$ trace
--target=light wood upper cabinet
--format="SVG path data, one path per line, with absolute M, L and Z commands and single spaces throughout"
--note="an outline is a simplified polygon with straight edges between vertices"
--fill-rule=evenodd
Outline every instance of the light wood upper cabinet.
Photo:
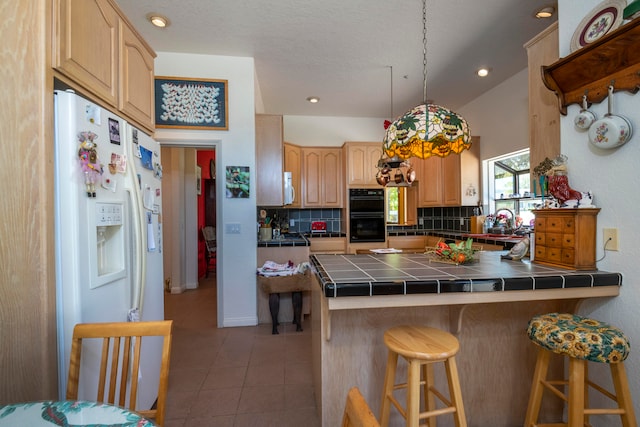
M 89 93 L 118 110 L 130 121 L 150 133 L 154 132 L 154 63 L 155 53 L 135 30 L 113 0 L 55 0 L 53 8 L 53 29 L 54 37 L 52 63 L 58 78 Z
M 418 207 L 459 206 L 473 206 L 478 204 L 480 189 L 480 167 L 479 148 L 480 137 L 473 136 L 471 148 L 462 152 L 460 155 L 452 154 L 444 158 L 434 156 L 423 160 L 411 159 L 412 164 L 416 170 L 419 190 L 418 195 Z
M 294 208 L 300 208 L 302 202 L 301 189 L 302 191 L 301 180 L 301 174 L 302 156 L 300 147 L 289 143 L 284 143 L 284 171 L 291 172 L 292 176 L 292 183 L 294 195 L 293 201 L 290 205 L 286 205 L 285 207 Z
M 431 157 L 423 160 L 417 159 L 411 161 L 413 166 L 416 171 L 419 192 L 418 193 L 418 207 L 442 206 L 443 194 L 442 158 L 436 157 Z
M 345 156 L 345 175 L 348 188 L 357 188 L 380 187 L 376 180 L 377 164 L 382 154 L 382 142 L 346 142 L 343 146 L 343 152 Z
M 56 35 L 55 52 L 53 59 L 54 67 L 60 72 L 111 105 L 117 105 L 118 83 L 119 46 L 118 41 L 120 18 L 111 1 L 105 0 L 58 0 L 54 16 L 54 30 Z
M 555 94 L 544 85 L 541 69 L 542 65 L 551 65 L 559 59 L 558 23 L 556 22 L 523 46 L 527 49 L 528 61 L 529 99 L 530 159 L 531 171 L 547 157 L 552 159 L 560 155 L 560 113 L 558 109 L 558 102 Z
M 132 28 L 121 21 L 120 54 L 120 80 L 119 109 L 132 118 L 141 123 L 145 123 L 153 128 L 155 123 L 154 88 L 154 59 L 155 55 L 138 34 Z
M 308 208 L 313 207 L 319 207 L 338 208 L 343 207 L 342 148 L 314 147 L 302 147 L 302 157 L 303 161 L 302 172 L 303 198 L 302 207 Z
M 282 206 L 284 202 L 283 189 L 283 123 L 282 116 L 278 115 L 270 115 L 258 114 L 255 118 L 255 127 L 256 135 L 255 139 L 256 153 L 256 203 L 260 206 Z

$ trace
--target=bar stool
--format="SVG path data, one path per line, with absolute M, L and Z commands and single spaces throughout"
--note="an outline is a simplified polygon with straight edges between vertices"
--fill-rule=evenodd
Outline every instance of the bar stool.
M 623 361 L 627 358 L 630 351 L 629 340 L 621 330 L 600 321 L 572 314 L 550 313 L 533 317 L 529 322 L 527 332 L 529 337 L 539 348 L 530 397 L 525 420 L 525 427 L 550 425 L 557 426 L 580 427 L 589 424 L 590 415 L 619 414 L 623 427 L 636 427 L 637 423 L 629 390 L 628 381 Z M 544 388 L 546 388 L 568 403 L 568 423 L 552 424 L 537 424 Z M 588 379 L 588 362 L 605 363 L 609 364 L 615 390 L 614 394 Z M 551 352 L 569 357 L 568 380 L 546 380 Z M 590 386 L 618 404 L 616 408 L 589 408 L 588 390 Z M 557 386 L 568 386 L 565 393 Z
M 421 326 L 408 326 L 404 325 L 388 329 L 384 334 L 384 342 L 389 350 L 385 376 L 381 415 L 381 427 L 387 427 L 389 423 L 391 402 L 405 419 L 408 427 L 418 427 L 420 419 L 427 419 L 427 426 L 435 426 L 435 417 L 446 414 L 453 414 L 456 427 L 466 427 L 466 423 L 455 356 L 459 349 L 459 341 L 451 334 L 439 329 Z M 450 400 L 434 387 L 434 371 L 433 364 L 437 362 L 444 362 L 449 388 Z M 398 356 L 402 356 L 408 362 L 407 383 L 395 384 L 395 377 L 397 368 Z M 403 408 L 393 394 L 397 389 L 407 389 L 406 408 Z M 424 412 L 420 412 L 420 385 L 423 385 Z M 435 396 L 446 406 L 442 408 L 436 408 Z

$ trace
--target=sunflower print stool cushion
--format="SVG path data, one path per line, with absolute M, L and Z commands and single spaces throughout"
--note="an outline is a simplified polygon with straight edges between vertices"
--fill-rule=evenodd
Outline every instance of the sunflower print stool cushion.
M 621 330 L 600 321 L 572 314 L 562 313 L 549 313 L 533 317 L 529 322 L 527 332 L 530 339 L 538 345 L 555 353 L 567 355 L 574 358 L 601 363 L 616 363 L 624 361 L 630 353 L 630 345 L 629 340 Z

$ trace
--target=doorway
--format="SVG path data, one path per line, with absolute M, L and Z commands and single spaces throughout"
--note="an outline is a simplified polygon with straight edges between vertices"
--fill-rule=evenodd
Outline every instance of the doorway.
M 202 233 L 202 227 L 209 225 L 217 228 L 217 205 L 220 201 L 217 196 L 216 181 L 216 162 L 220 152 L 216 144 L 200 144 L 193 146 L 170 144 L 162 144 L 163 182 L 163 216 L 165 241 L 164 260 L 165 279 L 170 296 L 175 296 L 199 294 L 206 298 L 208 307 L 214 306 L 217 310 L 210 310 L 213 326 L 217 327 L 221 307 L 218 306 L 217 289 L 217 275 L 220 265 L 206 277 L 205 254 L 205 244 Z M 167 298 L 165 298 L 165 315 L 170 314 L 167 305 Z M 219 256 L 216 261 L 220 263 Z

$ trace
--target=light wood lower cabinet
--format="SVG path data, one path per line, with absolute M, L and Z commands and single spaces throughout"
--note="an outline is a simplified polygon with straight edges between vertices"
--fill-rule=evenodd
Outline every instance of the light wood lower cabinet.
M 417 235 L 415 236 L 388 236 L 387 241 L 387 247 L 391 248 L 398 249 L 409 252 L 413 251 L 418 252 L 424 252 L 426 245 L 426 238 L 429 236 Z
M 310 238 L 310 254 L 342 254 L 346 253 L 346 237 L 327 237 L 325 238 Z
M 591 209 L 585 208 L 583 209 L 551 209 L 535 210 L 535 254 L 533 263 L 549 264 L 579 270 L 595 270 L 597 214 L 601 210 L 597 208 Z

